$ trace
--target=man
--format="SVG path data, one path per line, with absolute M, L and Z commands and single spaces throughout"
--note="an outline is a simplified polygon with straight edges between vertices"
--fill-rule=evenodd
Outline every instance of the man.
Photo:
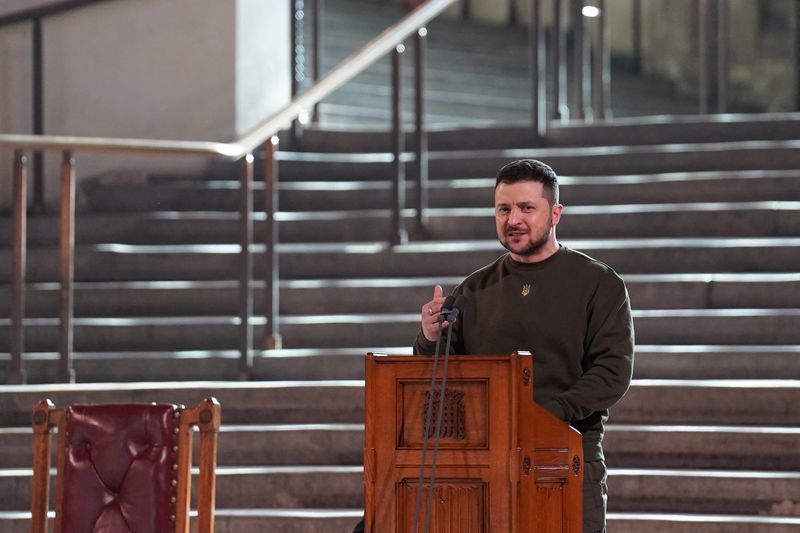
M 460 319 L 452 325 L 453 354 L 503 354 L 526 349 L 534 354 L 536 371 L 534 375 L 535 401 L 560 419 L 568 422 L 583 434 L 584 461 L 584 533 L 605 532 L 606 470 L 601 444 L 608 409 L 622 397 L 630 384 L 633 364 L 633 328 L 628 294 L 623 282 L 609 266 L 560 244 L 556 237 L 556 227 L 562 215 L 556 173 L 541 161 L 527 159 L 513 162 L 501 168 L 496 178 L 495 211 L 497 236 L 508 253 L 466 278 L 454 291 L 454 295 L 463 294 L 469 299 Z M 413 347 L 416 354 L 433 354 L 438 333 L 438 316 L 445 299 L 441 287 L 436 285 L 432 300 L 422 306 L 421 330 Z

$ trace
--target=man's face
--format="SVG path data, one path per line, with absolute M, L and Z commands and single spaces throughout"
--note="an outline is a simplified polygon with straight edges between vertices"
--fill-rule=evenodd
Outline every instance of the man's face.
M 535 181 L 520 181 L 512 184 L 500 183 L 495 190 L 495 211 L 497 235 L 502 245 L 510 252 L 515 260 L 523 262 L 539 260 L 538 256 L 545 252 L 548 244 L 556 245 L 553 228 L 559 221 L 563 207 L 560 203 L 551 207 L 549 200 L 545 197 L 543 184 Z

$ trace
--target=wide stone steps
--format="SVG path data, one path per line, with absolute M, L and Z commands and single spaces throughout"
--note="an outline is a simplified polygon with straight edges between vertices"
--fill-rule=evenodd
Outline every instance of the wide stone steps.
M 0 386 L 0 422 L 5 428 L 29 425 L 32 406 L 42 398 L 51 398 L 58 407 L 74 403 L 93 403 L 167 401 L 191 405 L 208 396 L 216 396 L 223 407 L 223 424 L 284 423 L 363 423 L 363 380 L 335 381 L 187 382 Z M 650 424 L 657 419 L 659 424 L 764 426 L 787 427 L 800 425 L 800 411 L 796 407 L 800 392 L 800 380 L 648 380 L 634 380 L 625 397 L 613 408 L 612 421 L 617 424 Z M 258 405 L 256 420 L 253 405 Z
M 456 95 L 469 92 L 490 96 L 496 92 L 514 90 L 522 94 L 531 87 L 528 78 L 528 37 L 524 28 L 504 25 L 480 25 L 458 16 L 451 18 L 440 16 L 429 23 L 427 73 L 430 85 L 437 85 L 438 77 Z M 334 64 L 353 52 L 391 23 L 399 19 L 403 13 L 397 6 L 389 7 L 366 3 L 336 2 L 335 13 L 329 16 L 327 8 L 322 20 L 325 38 L 321 63 L 324 72 Z M 611 94 L 615 118 L 632 114 L 673 113 L 692 113 L 696 111 L 696 102 L 691 98 L 677 94 L 673 88 L 653 79 L 647 88 L 640 85 L 634 96 L 630 94 L 636 79 L 623 71 L 615 72 L 613 78 L 617 87 L 622 77 L 626 86 L 622 99 L 618 98 L 619 89 Z M 375 89 L 385 88 L 389 83 L 388 58 L 382 58 L 378 63 L 366 70 L 365 74 L 347 84 L 326 101 L 334 100 L 341 95 L 348 95 L 357 83 L 367 83 Z M 349 125 L 366 121 L 357 113 L 333 117 L 323 114 L 322 119 L 327 127 L 335 120 Z M 467 112 L 447 118 L 447 123 L 471 122 L 473 115 Z M 410 64 L 413 45 L 409 42 L 405 61 Z M 468 110 L 474 113 L 492 106 L 485 104 Z M 518 107 L 523 112 L 530 104 L 523 99 Z M 351 28 L 351 20 L 360 20 L 358 31 Z M 427 109 L 440 110 L 433 102 Z
M 623 275 L 634 309 L 682 309 L 795 308 L 800 300 L 800 273 L 726 274 L 699 273 L 693 274 Z M 77 317 L 195 316 L 234 314 L 238 312 L 238 281 L 221 281 L 79 282 L 74 285 L 75 294 L 74 311 Z M 294 315 L 328 313 L 380 313 L 387 311 L 387 302 L 392 302 L 392 310 L 413 313 L 431 297 L 433 285 L 442 284 L 446 293 L 461 281 L 461 277 L 399 278 L 281 280 L 280 285 L 280 314 Z M 28 283 L 26 297 L 26 316 L 32 318 L 57 316 L 59 283 Z M 263 314 L 264 281 L 254 280 L 255 314 Z M 0 317 L 9 317 L 10 287 L 0 285 Z
M 764 516 L 660 513 L 621 513 L 609 512 L 608 517 L 608 528 L 616 533 L 722 533 L 794 533 L 800 525 L 800 518 L 785 516 Z M 339 533 L 350 531 L 362 515 L 362 510 L 338 509 L 217 509 L 215 513 L 215 532 L 220 533 L 260 533 L 269 532 L 294 533 Z M 0 525 L 6 533 L 28 533 L 30 513 L 14 511 L 8 512 L 0 511 Z
M 800 173 L 796 170 L 772 170 L 774 171 L 682 172 L 620 176 L 563 176 L 560 180 L 561 201 L 567 206 L 706 203 L 772 201 L 800 201 Z M 192 211 L 203 212 L 238 211 L 240 201 L 237 181 L 229 179 L 216 180 L 164 178 L 133 183 L 113 182 L 99 184 L 85 183 L 81 190 L 91 211 L 98 213 Z M 339 172 L 328 174 L 319 173 L 301 179 L 288 174 L 285 168 L 278 186 L 280 210 L 288 212 L 311 210 L 324 217 L 319 211 L 376 210 L 387 209 L 392 205 L 388 158 L 376 165 L 338 163 L 343 167 Z M 492 205 L 495 169 L 477 178 L 443 179 L 431 172 L 429 186 L 430 208 L 479 208 L 484 210 Z M 263 210 L 263 183 L 258 179 L 253 183 L 255 210 Z M 409 203 L 417 196 L 413 180 L 408 181 L 406 193 Z M 167 214 L 164 221 L 180 216 Z M 297 216 L 282 215 L 293 221 Z
M 514 159 L 533 158 L 545 161 L 563 176 L 593 176 L 600 172 L 607 176 L 688 172 L 697 172 L 790 170 L 800 168 L 799 140 L 755 140 L 729 142 L 627 146 L 604 146 L 573 148 L 514 148 L 502 150 L 471 150 L 429 151 L 429 172 L 431 176 L 456 177 L 462 179 L 491 177 L 505 164 Z M 314 180 L 325 174 L 331 180 L 346 179 L 373 179 L 380 176 L 391 177 L 391 154 L 344 154 L 287 152 L 280 156 L 280 174 L 292 180 Z
M 631 469 L 612 469 L 608 479 L 609 491 L 616 496 L 609 503 L 609 510 L 619 512 L 656 512 L 666 507 L 674 512 L 723 514 L 772 515 L 779 513 L 784 501 L 796 501 L 800 496 L 800 474 L 793 472 L 757 472 L 737 470 Z M 363 504 L 363 470 L 361 466 L 314 466 L 278 466 L 218 467 L 216 473 L 216 503 L 219 508 L 323 508 L 341 507 L 359 509 Z M 24 509 L 29 501 L 31 475 L 28 469 L 10 469 L 0 472 L 0 508 L 7 511 Z
M 669 344 L 680 345 L 703 344 L 800 344 L 800 308 L 785 309 L 674 309 L 633 311 L 637 341 L 646 344 Z M 74 348 L 80 351 L 128 350 L 132 351 L 173 350 L 232 349 L 238 345 L 238 318 L 231 316 L 152 317 L 152 316 L 121 318 L 74 318 Z M 336 348 L 354 346 L 397 346 L 412 342 L 419 328 L 419 313 L 384 313 L 380 314 L 342 314 L 284 315 L 277 319 L 285 348 Z M 58 318 L 33 318 L 24 320 L 26 349 L 36 352 L 55 351 L 58 345 L 59 333 Z M 8 345 L 10 326 L 9 319 L 0 319 L 0 343 Z M 252 319 L 255 338 L 262 338 L 265 318 L 257 316 Z
M 189 391 L 186 384 L 157 386 L 129 385 L 109 390 L 100 385 L 27 387 L 11 396 L 9 386 L 0 391 L 4 424 L 29 417 L 30 405 L 41 397 L 53 397 L 59 405 L 80 401 L 140 400 L 193 395 L 193 400 L 213 391 L 225 405 L 220 457 L 218 504 L 220 520 L 232 527 L 291 527 L 280 518 L 294 522 L 317 513 L 330 519 L 337 515 L 336 526 L 349 525 L 361 504 L 361 470 L 358 466 L 362 426 L 354 421 L 337 424 L 236 425 L 250 415 L 252 402 L 264 407 L 259 414 L 269 419 L 306 417 L 311 410 L 327 420 L 344 406 L 349 406 L 351 421 L 362 417 L 360 382 L 326 383 L 315 393 L 316 384 L 307 383 L 211 384 Z M 611 469 L 609 483 L 615 495 L 612 510 L 626 514 L 610 523 L 640 521 L 661 528 L 660 521 L 714 524 L 735 520 L 755 527 L 749 531 L 781 531 L 780 527 L 794 524 L 794 517 L 752 517 L 761 513 L 785 513 L 786 502 L 795 498 L 798 430 L 783 426 L 658 426 L 610 425 L 606 440 Z M 639 412 L 645 404 L 690 422 L 753 424 L 753 420 L 767 421 L 766 413 L 774 414 L 781 423 L 798 424 L 796 409 L 792 409 L 800 382 L 781 381 L 739 382 L 729 380 L 702 382 L 635 381 L 627 398 L 612 413 L 617 422 L 652 419 L 654 412 Z M 6 464 L 0 479 L 6 510 L 26 509 L 30 475 Z M 31 437 L 28 428 L 3 432 L 4 461 L 24 456 L 25 442 Z M 651 501 L 670 502 L 657 508 L 674 514 L 668 518 L 640 513 L 653 506 Z M 285 507 L 314 507 L 326 505 L 329 511 L 314 510 L 293 516 Z M 332 483 L 342 497 L 331 503 L 329 487 Z M 740 513 L 726 518 L 711 518 L 708 513 Z M 757 461 L 760 471 L 741 471 Z M 331 506 L 350 506 L 350 511 L 333 511 Z M 313 519 L 298 527 L 319 526 Z M 657 470 L 648 467 L 648 460 L 660 466 Z M 717 471 L 698 470 L 700 464 Z M 685 517 L 680 512 L 705 514 Z M 619 468 L 631 462 L 637 468 Z M 663 466 L 670 458 L 676 466 Z M 328 468 L 323 464 L 346 465 Z M 315 408 L 309 409 L 310 398 Z
M 714 115 L 703 116 L 693 115 L 671 117 L 666 121 L 659 117 L 650 118 L 626 119 L 577 125 L 553 122 L 548 125 L 547 139 L 535 140 L 528 126 L 502 125 L 478 128 L 448 128 L 432 127 L 428 133 L 429 150 L 437 151 L 474 149 L 542 147 L 625 146 L 704 143 L 712 139 L 717 142 L 732 142 L 758 140 L 790 140 L 800 137 L 800 126 L 795 113 L 763 114 L 748 116 L 746 120 L 730 121 Z M 391 135 L 389 130 L 320 128 L 311 125 L 303 130 L 302 143 L 292 143 L 290 138 L 281 138 L 281 145 L 295 151 L 318 153 L 378 153 L 391 151 Z M 413 146 L 414 132 L 407 130 L 405 147 Z
M 617 468 L 652 468 L 737 470 L 800 471 L 800 429 L 793 427 L 672 425 L 633 425 L 609 424 L 604 439 L 604 450 L 608 464 Z M 254 424 L 244 425 L 224 424 L 220 429 L 217 465 L 225 467 L 275 465 L 313 466 L 318 465 L 361 465 L 363 460 L 363 424 Z M 0 448 L 5 451 L 0 459 L 0 469 L 28 468 L 32 460 L 32 430 L 28 427 L 0 428 Z
M 716 272 L 721 273 L 790 273 L 800 271 L 800 237 L 708 238 L 688 238 L 565 240 L 564 244 L 611 265 L 621 274 L 690 273 Z M 287 243 L 279 245 L 281 277 L 292 279 L 346 278 L 357 272 L 360 277 L 430 277 L 443 275 L 464 276 L 494 260 L 504 251 L 495 240 L 478 241 L 418 242 L 392 247 L 380 242 L 338 243 Z M 76 247 L 75 256 L 75 281 L 215 280 L 230 279 L 239 271 L 239 245 L 133 245 L 109 243 Z M 27 279 L 31 282 L 54 281 L 58 279 L 58 248 L 51 247 L 28 250 Z M 11 279 L 10 250 L 1 250 L 0 255 L 0 279 Z M 252 246 L 255 278 L 262 276 L 261 244 Z
M 693 237 L 800 236 L 800 201 L 764 201 L 754 202 L 568 206 L 558 229 L 559 238 L 579 238 L 672 237 L 682 236 Z M 237 242 L 240 226 L 238 212 L 170 211 L 132 214 L 126 216 L 82 214 L 77 217 L 76 240 L 77 244 L 94 244 L 107 242 L 137 244 L 209 244 Z M 375 209 L 358 211 L 296 212 L 284 211 L 277 214 L 280 242 L 374 241 L 388 238 L 391 226 L 391 211 Z M 491 239 L 495 237 L 494 212 L 492 207 L 478 208 L 432 208 L 426 211 L 427 220 L 426 231 L 429 240 L 456 240 L 466 238 Z M 57 216 L 31 218 L 28 230 L 30 248 L 58 244 L 59 224 Z M 263 213 L 255 213 L 254 238 L 257 242 L 263 240 Z M 405 210 L 406 227 L 413 228 L 414 210 Z M 12 233 L 9 228 L 0 238 L 0 243 L 9 246 Z
M 639 345 L 636 351 L 635 378 L 668 379 L 800 379 L 800 347 L 796 345 Z M 77 352 L 72 355 L 78 382 L 112 382 L 237 380 L 239 375 L 239 350 L 203 350 L 188 351 L 126 351 Z M 255 380 L 327 380 L 364 379 L 364 354 L 368 352 L 395 354 L 411 354 L 410 340 L 402 345 L 391 347 L 370 346 L 339 348 L 306 348 L 256 351 L 250 376 Z M 25 354 L 24 366 L 29 383 L 56 383 L 59 354 L 55 352 L 29 352 Z M 9 353 L 0 353 L 0 381 L 4 381 L 4 376 L 9 364 Z

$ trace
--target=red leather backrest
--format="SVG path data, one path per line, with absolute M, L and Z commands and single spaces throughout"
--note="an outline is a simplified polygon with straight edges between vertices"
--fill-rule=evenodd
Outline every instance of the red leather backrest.
M 110 533 L 115 532 L 158 533 L 171 531 L 174 520 L 177 472 L 177 454 L 179 420 L 175 415 L 178 406 L 165 404 L 118 404 L 114 405 L 74 405 L 66 409 L 67 445 L 64 458 L 63 479 L 62 532 L 67 533 Z

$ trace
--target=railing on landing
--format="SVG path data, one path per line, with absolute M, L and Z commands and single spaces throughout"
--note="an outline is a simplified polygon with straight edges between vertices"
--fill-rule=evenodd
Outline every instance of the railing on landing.
M 267 325 L 263 348 L 281 347 L 277 318 L 279 314 L 277 228 L 274 216 L 278 208 L 276 151 L 278 146 L 277 132 L 388 52 L 395 53 L 394 86 L 399 91 L 399 58 L 403 41 L 414 33 L 418 45 L 417 132 L 416 161 L 419 165 L 426 161 L 422 112 L 421 52 L 427 23 L 451 5 L 456 0 L 429 0 L 387 29 L 320 79 L 310 88 L 234 142 L 224 143 L 187 141 L 30 135 L 0 135 L 0 148 L 14 151 L 12 281 L 10 348 L 11 359 L 7 382 L 22 383 L 26 380 L 23 364 L 26 268 L 26 247 L 28 152 L 61 151 L 60 233 L 59 364 L 57 379 L 62 382 L 74 382 L 73 355 L 73 293 L 75 238 L 75 152 L 102 152 L 209 156 L 237 162 L 240 187 L 239 214 L 240 227 L 239 296 L 239 329 L 240 375 L 246 379 L 252 367 L 253 333 L 251 321 L 253 310 L 252 292 L 253 194 L 254 155 L 263 151 L 266 163 L 264 169 L 266 225 L 265 237 L 266 315 Z M 405 184 L 400 157 L 403 150 L 399 106 L 395 103 L 393 124 L 395 144 L 393 164 L 395 172 L 392 243 L 404 239 L 401 216 L 404 205 Z M 420 216 L 425 206 L 417 205 Z M 418 190 L 422 190 L 423 184 L 418 182 Z M 396 92 L 394 102 L 400 101 Z
M 258 126 L 231 143 L 46 136 L 42 134 L 41 19 L 58 11 L 110 0 L 38 0 L 35 5 L 45 6 L 0 16 L 0 26 L 32 19 L 34 26 L 34 135 L 0 135 L 0 147 L 14 151 L 14 222 L 10 345 L 11 363 L 7 378 L 12 382 L 24 382 L 23 353 L 23 320 L 25 312 L 26 215 L 29 166 L 27 152 L 33 152 L 34 206 L 43 205 L 43 185 L 39 182 L 44 151 L 61 151 L 60 239 L 61 243 L 60 278 L 59 381 L 72 381 L 73 319 L 75 153 L 80 152 L 103 152 L 210 156 L 239 162 L 240 198 L 239 346 L 241 375 L 246 376 L 252 367 L 253 330 L 251 324 L 253 309 L 251 284 L 252 274 L 253 209 L 252 188 L 255 154 L 265 153 L 265 206 L 267 227 L 265 233 L 266 319 L 267 327 L 263 347 L 279 347 L 278 312 L 279 305 L 278 278 L 277 226 L 273 217 L 278 208 L 276 154 L 277 132 L 387 53 L 392 53 L 392 102 L 393 198 L 391 243 L 402 243 L 407 237 L 401 214 L 406 204 L 404 167 L 399 158 L 405 150 L 400 115 L 402 43 L 413 34 L 415 43 L 415 129 L 412 164 L 416 165 L 415 232 L 423 232 L 427 202 L 427 143 L 423 113 L 423 97 L 426 24 L 456 0 L 429 0 L 394 24 Z M 550 0 L 556 28 L 569 8 L 577 25 L 572 58 L 567 58 L 564 32 L 546 32 L 542 9 L 546 0 L 529 0 L 531 7 L 530 44 L 531 108 L 530 126 L 534 137 L 543 137 L 548 119 L 557 119 L 562 100 L 566 97 L 566 68 L 545 81 L 545 49 L 550 48 L 554 65 L 571 61 L 577 106 L 573 118 L 585 119 L 584 106 L 591 106 L 594 118 L 604 118 L 609 99 L 608 74 L 609 52 L 605 0 L 597 0 L 600 16 L 593 46 L 588 44 L 590 34 L 581 17 L 573 15 L 583 6 L 581 1 Z M 727 0 L 699 1 L 701 72 L 707 74 L 725 62 L 724 54 L 712 61 L 710 41 L 710 6 L 718 4 L 718 10 L 727 9 Z M 700 113 L 708 113 L 711 93 L 709 75 L 700 76 Z M 725 78 L 716 79 L 717 102 L 724 104 Z M 715 33 L 720 41 L 726 34 L 722 27 Z M 320 19 L 318 12 L 313 19 L 316 26 Z M 321 0 L 314 0 L 317 10 Z M 547 110 L 548 92 L 551 106 Z

